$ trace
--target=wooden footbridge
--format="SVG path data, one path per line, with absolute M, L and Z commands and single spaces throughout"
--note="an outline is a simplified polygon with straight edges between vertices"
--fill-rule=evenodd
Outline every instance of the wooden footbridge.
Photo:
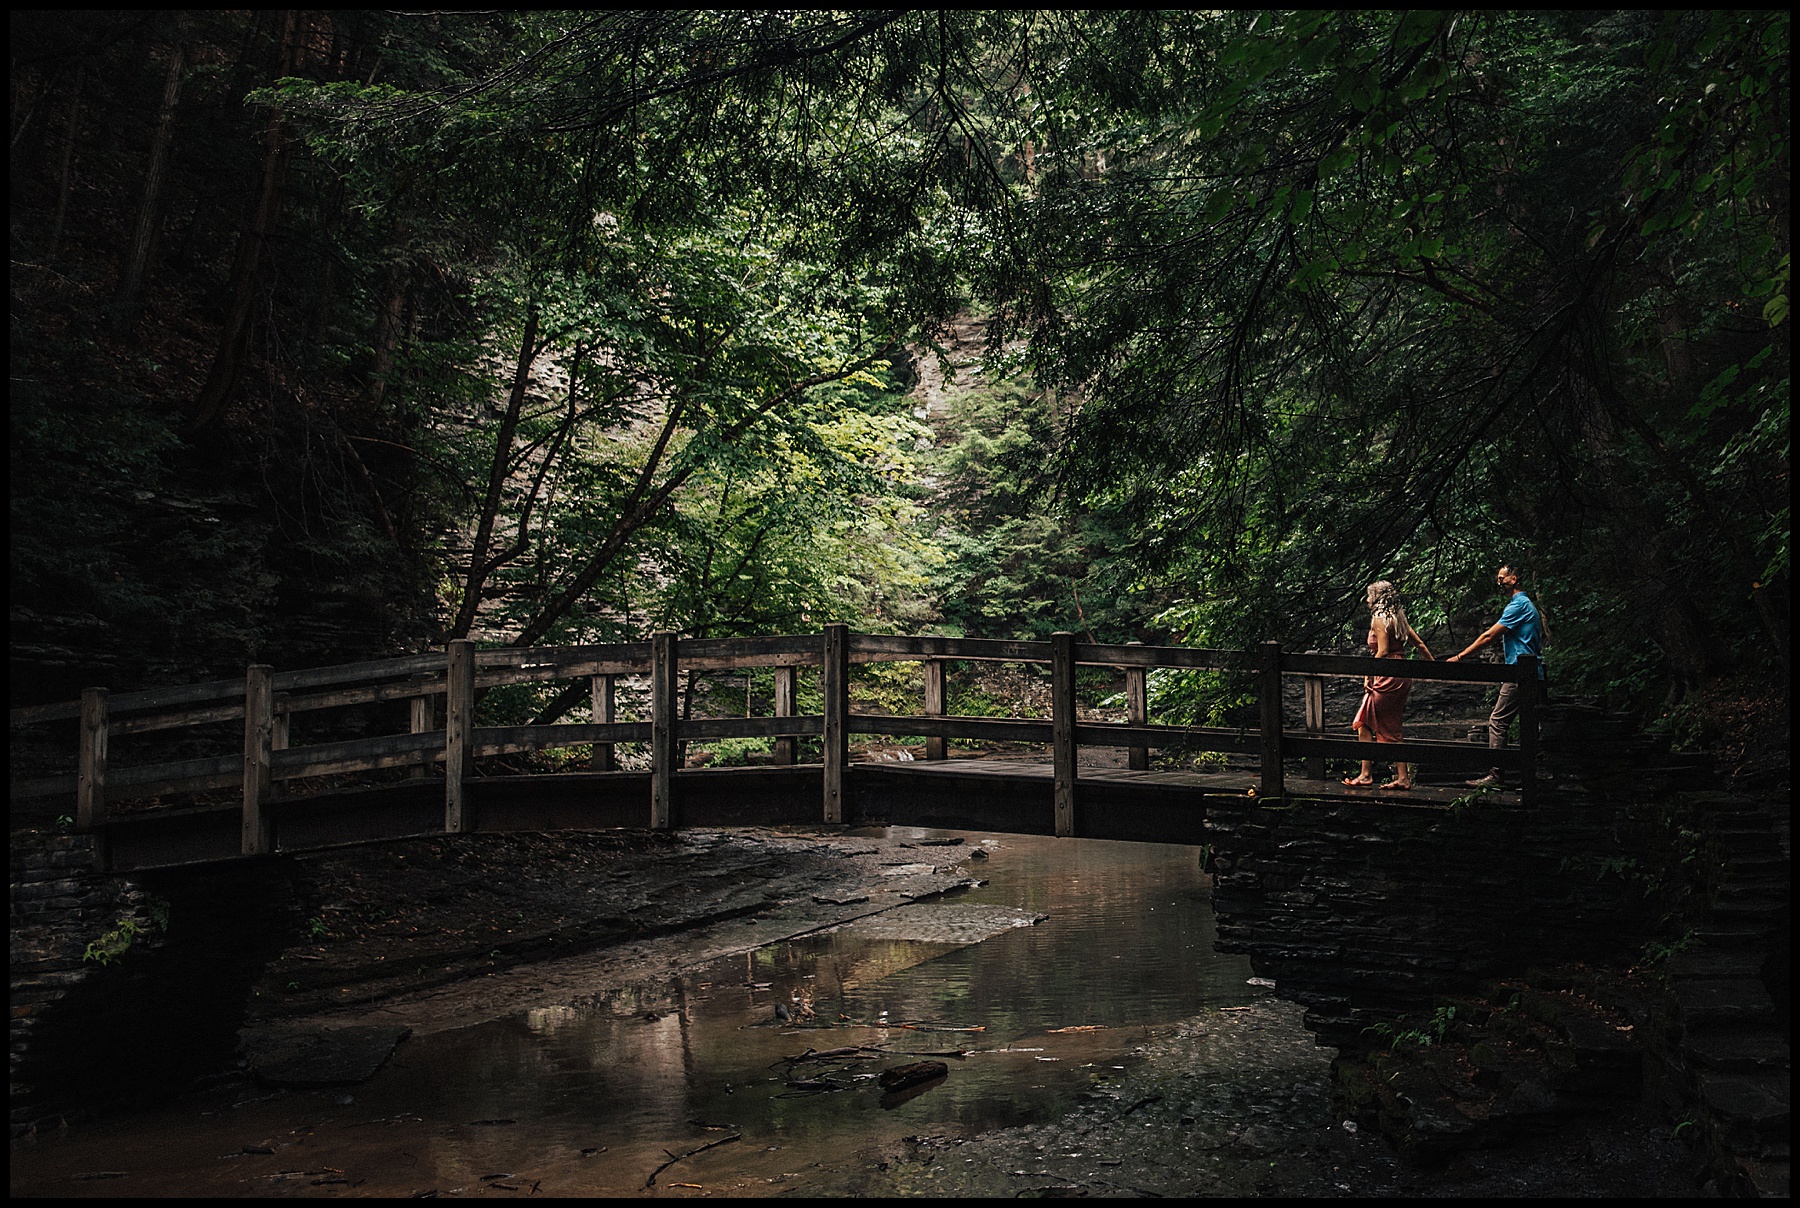
M 442 652 L 282 673 L 259 663 L 237 679 L 116 695 L 90 687 L 78 702 L 12 709 L 12 728 L 68 727 L 73 773 L 11 783 L 14 804 L 67 802 L 75 828 L 101 836 L 102 861 L 117 871 L 258 856 L 430 832 L 791 823 L 898 824 L 1069 836 L 1201 843 L 1206 796 L 1354 795 L 1324 776 L 1325 759 L 1379 758 L 1472 772 L 1498 765 L 1530 790 L 1536 767 L 1535 692 L 1525 692 L 1520 747 L 1497 752 L 1465 742 L 1413 741 L 1372 747 L 1326 731 L 1323 678 L 1394 673 L 1393 660 L 1283 652 L 1275 641 L 1247 651 L 1081 643 L 1065 632 L 1039 642 L 862 634 L 831 624 L 818 634 L 697 640 L 661 632 L 646 643 L 490 649 L 455 640 Z M 1255 677 L 1259 725 L 1234 728 L 1150 724 L 1145 675 L 1155 668 L 1229 671 Z M 952 716 L 946 711 L 946 668 L 965 661 L 1049 665 L 1050 718 Z M 508 685 L 586 681 L 592 721 L 506 726 L 477 725 L 481 694 Z M 773 713 L 765 716 L 682 719 L 680 674 L 773 668 Z M 905 660 L 924 664 L 922 713 L 905 717 L 853 712 L 850 665 Z M 410 704 L 408 732 L 294 746 L 288 741 L 294 716 L 400 701 Z M 109 761 L 109 740 L 141 733 L 192 739 L 242 720 L 242 746 L 222 755 L 123 767 Z M 474 762 L 480 757 L 592 744 L 589 771 L 481 777 Z M 1125 671 L 1127 721 L 1106 723 L 1078 716 L 1074 674 L 1080 665 Z M 680 768 L 683 744 L 728 738 L 773 739 L 774 764 L 740 768 Z M 1408 661 L 1405 674 L 1419 680 L 1531 684 L 1536 664 L 1525 658 L 1514 666 Z M 1149 771 L 1149 750 L 1175 746 L 1255 757 L 1255 770 L 1212 774 Z M 1048 745 L 1049 765 L 945 758 L 952 739 Z M 922 761 L 851 763 L 852 733 L 926 739 Z M 359 790 L 301 794 L 296 781 L 395 768 L 411 769 L 404 781 Z M 648 678 L 649 719 L 619 720 L 618 687 L 627 677 Z M 1078 767 L 1081 747 L 1124 748 L 1128 767 L 1111 771 Z M 227 804 L 133 807 L 129 802 L 235 789 Z M 614 749 L 621 743 L 648 744 L 649 770 L 620 770 Z M 1283 679 L 1304 680 L 1302 718 L 1283 717 Z M 816 675 L 821 713 L 797 712 L 801 674 Z M 819 738 L 820 761 L 798 764 L 796 739 Z M 1304 761 L 1305 776 L 1286 776 L 1286 760 Z

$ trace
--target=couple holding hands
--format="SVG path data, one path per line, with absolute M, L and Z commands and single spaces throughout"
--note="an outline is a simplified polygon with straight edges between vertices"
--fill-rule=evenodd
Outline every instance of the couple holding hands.
M 1505 663 L 1514 663 L 1523 654 L 1537 655 L 1542 678 L 1541 646 L 1542 626 L 1536 606 L 1519 587 L 1519 576 L 1511 566 L 1499 567 L 1495 583 L 1511 595 L 1499 620 L 1476 638 L 1466 649 L 1446 661 L 1456 662 L 1498 639 L 1502 641 Z M 1367 642 L 1375 657 L 1404 659 L 1407 644 L 1416 647 L 1427 661 L 1434 656 L 1409 623 L 1397 589 L 1390 581 L 1370 583 L 1366 594 L 1372 620 Z M 1395 676 L 1365 676 L 1364 695 L 1353 724 L 1362 742 L 1402 742 L 1402 723 L 1411 680 Z M 1489 748 L 1498 749 L 1504 745 L 1506 725 L 1520 711 L 1516 684 L 1504 684 L 1489 720 Z M 1385 790 L 1409 790 L 1414 784 L 1410 765 L 1397 761 L 1393 778 L 1377 786 Z M 1370 761 L 1364 760 L 1359 774 L 1341 782 L 1352 787 L 1375 786 Z M 1499 786 L 1504 782 L 1496 768 L 1483 778 L 1467 782 L 1473 786 Z

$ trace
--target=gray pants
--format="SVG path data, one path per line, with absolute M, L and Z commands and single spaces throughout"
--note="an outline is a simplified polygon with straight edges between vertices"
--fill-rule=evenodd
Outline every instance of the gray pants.
M 1509 725 L 1522 709 L 1521 685 L 1517 683 L 1505 683 L 1500 686 L 1498 695 L 1488 721 L 1488 745 L 1491 750 L 1505 749 L 1506 744 L 1506 734 Z M 1500 777 L 1501 773 L 1498 768 L 1490 770 L 1492 775 Z M 1541 699 L 1542 683 L 1534 687 L 1540 694 Z

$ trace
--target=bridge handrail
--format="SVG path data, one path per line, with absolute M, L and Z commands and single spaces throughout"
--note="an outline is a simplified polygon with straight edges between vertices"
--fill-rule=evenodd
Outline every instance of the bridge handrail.
M 674 752 L 679 743 L 741 737 L 775 738 L 791 763 L 796 737 L 823 738 L 828 820 L 839 821 L 849 732 L 926 738 L 928 758 L 943 758 L 946 739 L 1050 743 L 1055 754 L 1059 833 L 1070 833 L 1077 746 L 1126 747 L 1133 767 L 1147 767 L 1148 749 L 1183 742 L 1207 750 L 1261 754 L 1264 795 L 1282 793 L 1282 755 L 1301 755 L 1322 768 L 1323 758 L 1361 759 L 1370 748 L 1324 732 L 1321 682 L 1327 676 L 1396 675 L 1395 661 L 1364 656 L 1282 652 L 1275 642 L 1247 651 L 1076 642 L 1064 632 L 1042 641 L 864 634 L 829 625 L 823 634 L 694 639 L 659 633 L 650 642 L 478 650 L 468 641 L 453 642 L 442 652 L 286 672 L 253 665 L 242 679 L 108 696 L 104 689 L 88 689 L 80 702 L 13 709 L 13 725 L 80 716 L 82 747 L 77 773 L 12 783 L 14 799 L 76 793 L 78 826 L 104 822 L 104 800 L 226 785 L 241 779 L 245 795 L 246 851 L 258 850 L 269 823 L 263 804 L 276 780 L 400 766 L 446 765 L 447 829 L 459 828 L 461 787 L 474 757 L 573 745 L 594 745 L 596 771 L 613 768 L 612 747 L 619 742 L 648 742 L 652 749 L 653 825 L 668 825 Z M 1150 724 L 1143 677 L 1157 668 L 1239 670 L 1259 677 L 1260 722 L 1239 728 Z M 1050 663 L 1052 671 L 1051 719 L 956 717 L 948 713 L 943 677 L 946 664 L 960 661 Z M 504 684 L 584 678 L 592 682 L 595 722 L 497 727 L 472 726 L 477 691 Z M 682 720 L 674 709 L 676 670 L 738 670 L 776 668 L 776 708 L 773 716 Z M 245 754 L 107 769 L 106 737 L 234 720 L 244 719 Z M 411 733 L 287 747 L 287 718 L 312 710 L 403 699 L 413 701 Z M 926 713 L 913 716 L 858 715 L 849 709 L 848 670 L 853 663 L 920 661 L 926 665 Z M 1535 765 L 1534 742 L 1500 752 L 1464 743 L 1413 740 L 1381 747 L 1382 759 L 1527 772 Z M 1127 722 L 1091 722 L 1076 717 L 1072 676 L 1077 665 L 1123 667 L 1127 676 Z M 1527 683 L 1536 673 L 1530 659 L 1511 666 L 1405 660 L 1402 678 L 1477 683 Z M 613 679 L 621 675 L 649 675 L 653 707 L 648 721 L 620 722 L 612 715 Z M 798 716 L 794 675 L 809 665 L 821 667 L 825 713 Z M 1306 726 L 1290 732 L 1281 716 L 1281 679 L 1296 674 L 1306 680 Z M 445 721 L 436 725 L 431 701 L 446 697 Z M 1535 692 L 1522 699 L 1527 721 L 1535 706 Z

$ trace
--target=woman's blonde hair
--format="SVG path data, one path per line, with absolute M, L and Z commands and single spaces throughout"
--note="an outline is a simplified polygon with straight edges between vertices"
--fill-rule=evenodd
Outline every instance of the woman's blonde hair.
M 1382 580 L 1370 584 L 1367 593 L 1372 615 L 1387 627 L 1391 637 L 1397 640 L 1403 640 L 1408 631 L 1409 625 L 1398 589 L 1390 581 Z

